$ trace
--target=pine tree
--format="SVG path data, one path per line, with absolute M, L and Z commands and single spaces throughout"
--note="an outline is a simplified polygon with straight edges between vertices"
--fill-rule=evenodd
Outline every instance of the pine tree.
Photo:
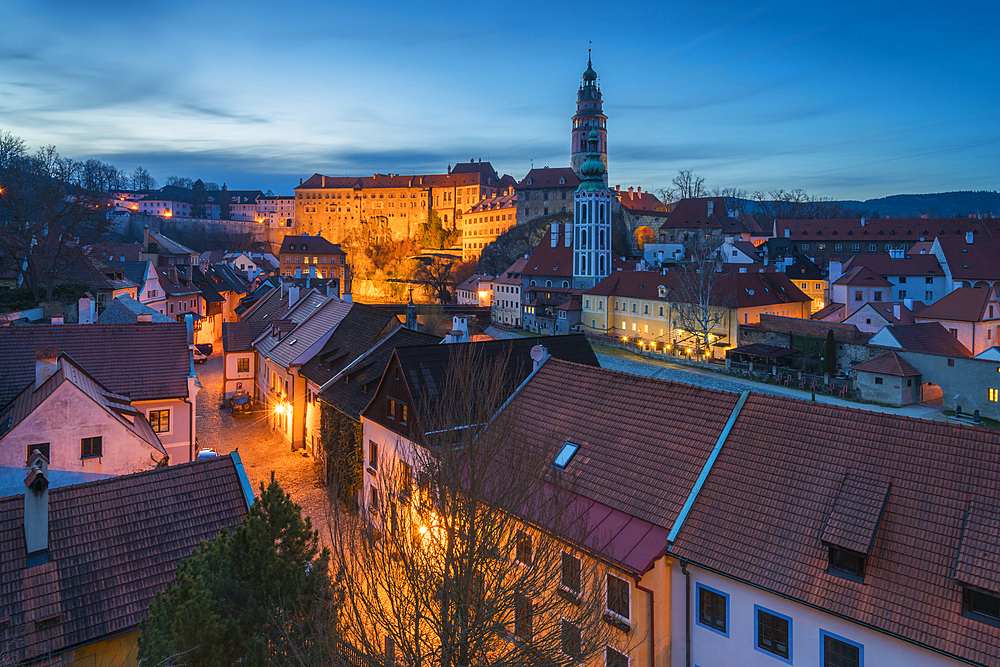
M 833 330 L 829 330 L 826 339 L 824 359 L 824 371 L 826 374 L 833 375 L 836 373 L 836 344 Z
M 314 531 L 309 518 L 301 516 L 301 510 L 274 480 L 273 473 L 270 484 L 262 489 L 244 522 L 231 535 L 223 530 L 215 540 L 201 544 L 178 568 L 173 583 L 155 598 L 140 629 L 139 650 L 140 665 L 196 665 L 207 667 L 225 667 L 239 663 L 249 667 L 268 665 L 323 664 L 330 655 L 336 638 L 337 593 L 329 574 L 329 552 L 319 548 L 318 532 Z

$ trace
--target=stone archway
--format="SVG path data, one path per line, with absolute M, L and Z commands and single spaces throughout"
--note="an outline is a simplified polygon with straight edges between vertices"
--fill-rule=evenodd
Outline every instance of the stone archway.
M 927 382 L 920 385 L 920 403 L 926 406 L 939 408 L 943 408 L 943 391 L 939 385 Z
M 641 251 L 646 243 L 655 243 L 656 238 L 655 233 L 651 227 L 645 225 L 637 227 L 632 236 L 633 246 L 637 249 Z

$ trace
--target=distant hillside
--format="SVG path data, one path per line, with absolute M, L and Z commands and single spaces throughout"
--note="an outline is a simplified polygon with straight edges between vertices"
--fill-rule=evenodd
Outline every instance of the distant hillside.
M 924 214 L 932 218 L 965 217 L 971 214 L 985 214 L 992 212 L 994 216 L 1000 216 L 1000 192 L 990 191 L 959 191 L 953 192 L 929 194 L 897 195 L 863 201 L 844 201 L 838 202 L 848 208 L 868 212 L 879 217 L 908 218 L 917 218 Z

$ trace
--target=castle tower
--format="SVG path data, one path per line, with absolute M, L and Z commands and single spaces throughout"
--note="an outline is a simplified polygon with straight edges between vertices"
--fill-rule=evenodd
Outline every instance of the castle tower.
M 601 92 L 597 82 L 597 74 L 591 63 L 590 53 L 588 49 L 588 67 L 583 76 L 583 81 L 578 92 L 577 111 L 572 120 L 571 166 L 579 177 L 583 178 L 581 170 L 589 152 L 588 139 L 591 132 L 596 132 L 598 136 L 598 152 L 605 169 L 603 179 L 607 185 L 607 135 L 606 124 L 607 118 L 603 113 Z
M 573 252 L 574 270 L 573 287 L 577 289 L 589 289 L 611 273 L 611 216 L 613 197 L 606 184 L 605 154 L 600 151 L 602 135 L 596 129 L 590 131 L 587 137 L 588 151 L 579 171 L 582 181 L 574 196 Z

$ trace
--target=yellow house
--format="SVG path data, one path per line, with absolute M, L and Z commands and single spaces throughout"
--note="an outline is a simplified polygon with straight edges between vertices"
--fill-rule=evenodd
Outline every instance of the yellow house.
M 4 584 L 0 589 L 0 638 L 4 639 L 3 657 L 18 665 L 78 665 L 82 667 L 120 667 L 136 665 L 139 627 L 154 596 L 169 584 L 179 563 L 201 541 L 214 539 L 222 528 L 232 530 L 243 521 L 254 495 L 238 454 L 106 479 L 83 485 L 50 488 L 47 483 L 48 460 L 38 451 L 19 475 L 26 480 L 23 493 L 0 499 L 0 559 L 4 564 Z
M 735 347 L 739 324 L 758 323 L 761 313 L 808 319 L 812 300 L 781 273 L 734 273 L 718 274 L 704 308 L 700 309 L 690 302 L 697 294 L 686 288 L 677 274 L 647 271 L 621 272 L 614 273 L 593 288 L 583 292 L 583 330 L 603 335 L 637 340 L 645 345 L 683 355 L 700 354 L 724 357 L 726 349 Z M 702 340 L 704 330 L 708 329 L 708 341 Z

